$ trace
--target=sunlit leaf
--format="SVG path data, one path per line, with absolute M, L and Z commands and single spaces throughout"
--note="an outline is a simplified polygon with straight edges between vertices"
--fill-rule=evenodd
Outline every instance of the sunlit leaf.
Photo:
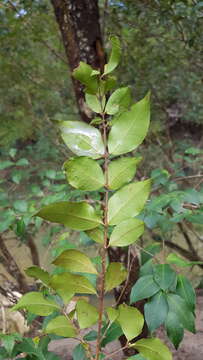
M 83 329 L 91 326 L 97 322 L 99 317 L 98 310 L 92 305 L 83 299 L 77 301 L 76 308 L 77 318 L 80 328 Z
M 50 280 L 50 276 L 48 272 L 44 270 L 37 266 L 33 266 L 26 269 L 25 272 L 28 276 L 33 277 L 33 278 L 41 280 L 44 284 L 48 285 Z
M 143 234 L 144 230 L 144 224 L 142 220 L 132 218 L 122 222 L 115 227 L 110 237 L 109 245 L 114 246 L 125 246 L 129 245 L 133 243 Z
M 63 201 L 48 205 L 41 209 L 36 215 L 44 219 L 49 221 L 63 224 L 73 229 L 78 230 L 86 230 L 94 228 L 98 226 L 101 222 L 101 220 L 97 214 L 92 206 L 85 202 L 71 202 Z
M 142 339 L 137 341 L 133 346 L 136 350 L 138 350 L 140 354 L 146 358 L 148 360 L 172 360 L 172 355 L 169 350 L 167 346 L 162 343 L 158 338 L 153 338 L 151 339 Z
M 143 141 L 147 133 L 149 125 L 150 117 L 150 104 L 149 100 L 150 96 L 147 93 L 146 97 L 131 107 L 131 110 L 123 113 L 119 118 L 113 125 L 109 134 L 108 146 L 110 154 L 117 155 L 123 154 L 131 151 L 138 147 Z
M 94 71 L 92 67 L 84 62 L 81 61 L 78 67 L 74 69 L 73 74 L 72 74 L 74 78 L 81 82 L 82 84 L 86 86 L 86 90 L 85 91 L 91 94 L 95 94 L 97 92 L 98 88 L 98 79 L 97 77 L 98 73 L 93 73 L 93 71 Z
M 105 290 L 108 291 L 112 290 L 114 288 L 119 285 L 125 280 L 127 276 L 127 272 L 122 263 L 116 262 L 111 262 L 107 268 L 105 276 Z
M 135 175 L 136 171 L 136 167 L 142 159 L 141 157 L 124 157 L 110 162 L 108 169 L 108 184 L 110 189 L 115 190 L 119 188 L 125 184 L 131 181 Z
M 120 111 L 127 109 L 128 109 L 129 106 L 131 102 L 131 95 L 130 88 L 128 87 L 125 87 L 115 90 L 113 93 L 110 97 L 107 103 L 105 108 L 105 112 L 110 115 L 113 115 Z
M 50 286 L 58 292 L 58 291 L 63 294 L 65 293 L 70 294 L 74 293 L 89 294 L 97 294 L 96 290 L 90 282 L 90 281 L 83 276 L 75 274 L 67 273 L 63 273 L 58 275 L 53 275 L 51 279 Z
M 115 225 L 129 218 L 137 216 L 142 210 L 147 199 L 148 198 L 151 186 L 151 180 L 144 180 L 146 181 L 141 181 L 127 185 L 122 188 L 115 193 L 110 199 L 108 205 L 108 219 L 110 225 Z
M 112 35 L 111 39 L 112 49 L 109 61 L 105 66 L 104 69 L 104 75 L 106 75 L 112 72 L 118 65 L 120 60 L 121 52 L 121 48 L 119 39 L 117 37 L 113 37 Z
M 65 122 L 60 122 L 59 127 L 60 128 L 62 137 L 65 143 L 70 149 L 74 153 L 79 156 L 87 156 L 96 159 L 102 157 L 104 154 L 104 146 L 101 135 L 98 129 L 83 122 L 75 121 L 63 121 Z
M 98 227 L 87 231 L 86 230 L 86 234 L 92 239 L 96 242 L 100 244 L 103 244 L 104 240 L 104 233 L 102 229 Z
M 93 274 L 97 274 L 97 270 L 96 270 L 88 256 L 87 256 L 83 253 L 77 250 L 71 249 L 70 250 L 66 250 L 59 255 L 53 262 L 53 264 L 58 265 L 66 269 L 67 270 L 74 272 L 84 272 Z
M 52 312 L 60 309 L 59 305 L 56 304 L 53 300 L 45 298 L 42 293 L 38 292 L 29 292 L 21 297 L 17 304 L 12 307 L 12 311 L 15 311 L 21 309 L 25 309 L 34 314 L 42 316 L 46 316 L 51 314 Z
M 62 315 L 51 320 L 48 324 L 45 330 L 45 333 L 59 335 L 57 336 L 70 337 L 76 337 L 77 335 L 77 333 L 75 329 L 70 320 L 66 317 Z
M 106 100 L 104 95 L 101 100 L 99 100 L 98 96 L 86 93 L 85 96 L 86 103 L 91 110 L 97 113 L 102 113 L 104 109 Z
M 105 181 L 104 179 L 104 175 L 102 170 L 98 163 L 94 160 L 90 158 L 86 157 L 78 157 L 69 160 L 65 162 L 63 167 L 65 169 L 68 182 L 74 187 L 81 190 L 86 190 L 93 191 L 98 189 L 104 186 Z
M 135 308 L 136 307 L 131 307 L 125 304 L 123 304 L 119 306 L 119 315 L 117 319 L 126 337 L 129 341 L 138 336 L 142 331 L 144 324 L 144 318 L 140 311 Z

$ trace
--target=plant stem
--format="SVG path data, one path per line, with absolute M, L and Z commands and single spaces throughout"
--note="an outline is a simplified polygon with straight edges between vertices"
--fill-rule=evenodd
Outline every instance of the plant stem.
M 107 123 L 105 119 L 105 114 L 103 113 L 100 115 L 102 116 L 103 124 L 103 140 L 105 148 L 104 161 L 104 167 L 105 183 L 104 206 L 103 220 L 104 224 L 104 241 L 101 253 L 101 260 L 102 266 L 100 286 L 99 301 L 99 311 L 98 328 L 98 332 L 96 350 L 96 355 L 95 360 L 99 359 L 100 350 L 100 346 L 102 337 L 101 331 L 102 325 L 102 320 L 104 309 L 104 305 L 105 283 L 106 261 L 107 250 L 108 244 L 108 167 L 109 155 L 107 145 Z

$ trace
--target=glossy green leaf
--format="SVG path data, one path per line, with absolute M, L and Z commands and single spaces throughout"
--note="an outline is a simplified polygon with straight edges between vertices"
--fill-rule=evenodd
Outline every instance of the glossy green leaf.
M 177 275 L 176 274 L 174 270 L 167 264 L 159 264 L 155 266 L 154 267 L 153 271 L 154 275 L 154 279 L 160 287 L 161 289 L 165 291 L 166 290 L 174 283 L 175 283 Z
M 97 322 L 99 317 L 98 310 L 92 305 L 83 299 L 77 301 L 76 308 L 77 318 L 80 328 L 83 329 L 91 326 Z
M 110 322 L 112 323 L 116 320 L 119 315 L 119 313 L 118 309 L 113 308 L 111 307 L 107 307 L 105 310 L 108 316 Z
M 112 246 L 116 246 L 120 247 L 129 245 L 133 243 L 143 234 L 144 230 L 144 222 L 138 219 L 131 218 L 122 222 L 115 227 L 110 237 L 109 245 Z
M 75 274 L 67 273 L 63 273 L 58 275 L 53 275 L 51 279 L 50 286 L 58 292 L 71 294 L 71 293 L 92 294 L 96 294 L 96 290 L 90 282 L 90 281 L 83 276 Z
M 107 268 L 105 276 L 105 290 L 106 292 L 111 290 L 122 283 L 127 277 L 127 272 L 122 263 L 116 262 L 111 262 Z
M 48 272 L 44 270 L 37 266 L 33 266 L 26 269 L 25 272 L 28 276 L 33 277 L 33 278 L 41 280 L 44 284 L 48 285 L 50 280 L 50 276 Z
M 179 319 L 174 312 L 170 311 L 169 311 L 166 319 L 165 326 L 168 338 L 169 338 L 175 347 L 176 349 L 180 346 L 179 345 L 183 338 L 184 334 L 184 329 L 182 325 L 179 321 Z
M 133 346 L 136 350 L 138 350 L 140 354 L 148 360 L 172 360 L 172 355 L 169 350 L 167 346 L 162 343 L 158 338 L 154 338 L 150 339 L 142 339 L 136 342 Z
M 135 175 L 136 171 L 136 167 L 142 159 L 141 157 L 124 157 L 110 162 L 108 169 L 108 184 L 110 189 L 115 190 L 119 188 L 132 180 Z
M 182 275 L 178 275 L 178 279 L 177 283 L 176 292 L 179 296 L 183 298 L 187 304 L 190 310 L 193 311 L 195 310 L 196 298 L 196 296 L 195 291 L 190 282 L 186 277 Z
M 89 93 L 94 94 L 97 92 L 98 88 L 98 78 L 94 75 L 98 75 L 98 73 L 93 73 L 93 71 L 94 71 L 92 67 L 84 62 L 81 61 L 78 67 L 74 69 L 72 76 L 86 86 L 86 90 L 85 91 Z
M 102 170 L 98 163 L 94 160 L 90 158 L 86 157 L 78 157 L 69 160 L 65 162 L 63 167 L 65 169 L 68 182 L 74 187 L 81 190 L 87 190 L 92 191 L 97 190 L 104 186 L 105 182 L 104 175 Z
M 150 97 L 148 92 L 145 98 L 140 101 L 132 106 L 130 111 L 124 112 L 119 118 L 113 125 L 109 134 L 108 146 L 110 154 L 117 155 L 123 154 L 131 151 L 138 147 L 143 141 L 147 133 L 149 125 L 150 119 Z
M 108 216 L 108 220 L 110 225 L 115 225 L 120 223 L 128 218 L 137 216 L 142 210 L 147 199 L 148 198 L 151 186 L 151 180 L 146 180 L 144 181 L 140 181 L 136 183 L 129 184 L 125 186 L 121 189 L 116 192 L 110 199 L 108 203 L 108 209 L 109 207 Z
M 194 315 L 190 310 L 185 300 L 180 297 L 179 295 L 173 294 L 167 294 L 167 299 L 169 307 L 169 311 L 174 313 L 179 321 L 179 323 L 183 325 L 183 327 L 192 332 L 195 333 L 195 328 Z
M 54 265 L 57 265 L 62 267 L 66 269 L 67 270 L 74 272 L 83 272 L 93 274 L 97 274 L 97 270 L 96 270 L 88 256 L 87 256 L 83 253 L 77 250 L 71 249 L 70 250 L 66 250 L 61 253 L 53 262 Z
M 56 304 L 53 300 L 47 299 L 44 297 L 42 293 L 36 292 L 29 292 L 21 297 L 17 304 L 12 307 L 12 311 L 15 311 L 21 309 L 25 309 L 34 314 L 42 316 L 46 316 L 51 314 L 52 312 L 60 309 L 59 305 Z
M 71 202 L 63 201 L 48 205 L 41 209 L 36 215 L 44 219 L 49 221 L 63 224 L 75 230 L 86 230 L 90 229 L 95 228 L 102 222 L 92 206 L 85 202 Z
M 87 231 L 86 230 L 86 234 L 92 239 L 96 242 L 100 244 L 103 244 L 104 240 L 104 233 L 102 229 L 98 227 Z
M 118 38 L 119 37 L 113 37 L 112 35 L 111 39 L 112 49 L 109 61 L 108 62 L 104 67 L 104 75 L 106 75 L 110 73 L 118 66 L 120 59 L 121 53 L 121 49 L 120 42 Z
M 151 297 L 152 296 L 157 293 L 160 289 L 160 288 L 156 282 L 154 280 L 153 275 L 146 275 L 148 276 L 144 276 L 138 279 L 134 286 L 132 288 L 130 298 L 130 303 L 134 303 L 140 300 Z
M 163 324 L 167 316 L 168 312 L 168 304 L 165 295 L 161 290 L 160 292 L 156 294 L 145 304 L 144 309 L 145 320 L 146 320 L 149 331 L 152 332 L 158 328 L 161 324 Z
M 101 101 L 100 101 L 98 97 L 98 96 L 86 93 L 85 96 L 86 103 L 91 110 L 97 113 L 102 113 L 104 109 L 106 101 L 106 99 L 104 95 Z
M 96 159 L 102 157 L 104 154 L 104 145 L 102 139 L 101 134 L 98 129 L 83 122 L 75 121 L 63 121 L 58 125 L 61 131 L 62 137 L 65 143 L 70 149 L 74 153 L 79 156 L 87 156 Z
M 123 304 L 119 306 L 119 315 L 117 319 L 123 331 L 123 332 L 128 340 L 129 341 L 138 336 L 142 331 L 144 324 L 144 318 L 140 311 L 135 308 L 136 307 L 131 307 L 125 304 Z
M 203 262 L 199 261 L 187 261 L 175 253 L 171 253 L 167 256 L 166 261 L 172 264 L 174 264 L 181 267 L 189 267 L 194 265 L 203 264 Z
M 113 93 L 108 100 L 108 101 L 105 108 L 105 112 L 110 115 L 113 115 L 120 111 L 127 109 L 128 109 L 129 106 L 131 102 L 131 95 L 130 88 L 128 87 L 125 87 L 115 90 Z
M 57 336 L 70 337 L 76 337 L 77 335 L 77 333 L 75 329 L 70 320 L 66 317 L 62 315 L 51 320 L 48 324 L 45 330 L 45 333 L 59 335 Z

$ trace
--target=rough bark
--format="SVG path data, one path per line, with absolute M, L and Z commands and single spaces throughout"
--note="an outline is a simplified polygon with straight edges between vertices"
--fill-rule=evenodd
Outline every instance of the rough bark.
M 77 67 L 80 61 L 83 61 L 89 64 L 96 69 L 102 69 L 105 61 L 105 57 L 102 45 L 102 39 L 99 21 L 98 0 L 51 0 L 62 37 L 65 50 L 71 71 Z M 89 122 L 91 115 L 85 110 L 84 101 L 83 86 L 76 80 L 72 78 L 75 93 L 80 115 L 83 121 Z

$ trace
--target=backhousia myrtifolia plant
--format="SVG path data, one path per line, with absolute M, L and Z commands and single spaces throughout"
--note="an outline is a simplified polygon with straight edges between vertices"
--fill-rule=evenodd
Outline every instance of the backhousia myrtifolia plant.
M 157 338 L 153 337 L 153 332 L 163 323 L 169 337 L 177 349 L 183 337 L 184 329 L 195 332 L 194 319 L 195 295 L 192 286 L 184 276 L 177 275 L 168 263 L 182 263 L 179 258 L 169 257 L 164 261 L 153 260 L 151 255 L 142 265 L 139 279 L 131 289 L 130 303 L 116 304 L 105 307 L 105 294 L 125 282 L 127 286 L 129 269 L 125 269 L 122 263 L 108 261 L 108 247 L 126 247 L 136 242 L 144 231 L 144 223 L 139 216 L 150 194 L 151 180 L 130 182 L 134 177 L 140 157 L 129 156 L 121 157 L 119 156 L 133 151 L 143 142 L 148 130 L 150 118 L 150 95 L 148 94 L 140 101 L 132 105 L 129 87 L 123 87 L 114 91 L 111 96 L 106 96 L 115 87 L 115 78 L 109 74 L 118 66 L 121 51 L 118 39 L 112 37 L 112 50 L 109 61 L 105 66 L 102 74 L 82 61 L 72 75 L 85 86 L 85 94 L 86 104 L 93 112 L 98 114 L 89 125 L 78 121 L 66 121 L 59 123 L 64 142 L 76 156 L 66 161 L 64 167 L 68 181 L 74 188 L 86 191 L 99 191 L 101 199 L 95 202 L 90 199 L 76 202 L 62 201 L 44 207 L 36 215 L 46 220 L 63 224 L 74 230 L 85 231 L 88 236 L 97 243 L 100 249 L 101 262 L 97 267 L 86 254 L 74 249 L 64 250 L 52 263 L 60 267 L 58 272 L 51 274 L 36 266 L 26 269 L 28 275 L 42 281 L 42 291 L 26 293 L 12 310 L 24 309 L 36 315 L 47 316 L 55 312 L 55 317 L 52 317 L 43 330 L 44 334 L 53 334 L 67 338 L 77 338 L 79 342 L 73 353 L 74 360 L 87 359 L 109 359 L 126 348 L 135 348 L 141 355 L 135 355 L 132 359 L 163 360 L 171 360 L 172 356 L 167 347 Z M 147 299 L 144 312 L 145 318 L 151 337 L 139 340 L 134 340 L 142 331 L 144 324 L 144 317 L 134 305 L 137 300 Z M 74 310 L 67 312 L 67 306 L 75 294 L 92 294 L 98 297 L 98 307 L 93 306 L 83 297 L 77 297 Z M 106 345 L 122 335 L 126 336 L 126 346 L 112 353 L 107 352 Z M 92 286 L 91 276 L 97 277 L 96 286 Z M 84 335 L 84 329 L 94 328 Z M 96 346 L 89 343 L 92 339 L 96 341 Z M 46 359 L 42 353 L 38 359 Z

